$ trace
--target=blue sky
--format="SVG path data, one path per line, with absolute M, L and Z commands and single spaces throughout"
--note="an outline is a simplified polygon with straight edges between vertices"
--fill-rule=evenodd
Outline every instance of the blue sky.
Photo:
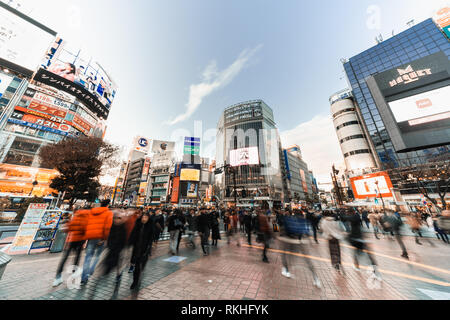
M 302 147 L 304 157 L 321 181 L 327 180 L 330 164 L 343 161 L 331 120 L 328 101 L 330 94 L 347 87 L 340 59 L 350 57 L 374 45 L 376 34 L 386 35 L 404 30 L 408 21 L 414 17 L 418 23 L 428 17 L 447 1 L 375 1 L 355 0 L 325 1 L 203 0 L 179 1 L 161 0 L 157 1 L 139 0 L 126 1 L 104 0 L 91 1 L 85 0 L 22 0 L 22 10 L 52 28 L 68 41 L 84 46 L 109 72 L 119 86 L 118 93 L 108 120 L 107 140 L 128 147 L 137 134 L 153 139 L 170 139 L 176 130 L 183 129 L 193 132 L 195 119 L 203 122 L 203 130 L 215 128 L 221 112 L 225 107 L 245 100 L 262 99 L 273 108 L 276 121 L 285 145 L 296 143 Z

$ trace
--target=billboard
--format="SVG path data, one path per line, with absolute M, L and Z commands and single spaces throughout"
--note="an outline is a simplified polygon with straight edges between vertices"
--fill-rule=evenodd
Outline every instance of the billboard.
M 198 185 L 197 183 L 189 182 L 187 185 L 187 197 L 190 198 L 197 198 L 198 194 Z
M 150 142 L 151 140 L 141 136 L 137 136 L 134 138 L 133 145 L 133 150 L 141 152 L 148 153 L 150 149 Z
M 396 151 L 401 152 L 414 151 L 447 144 L 450 142 L 450 61 L 444 52 L 440 51 L 370 77 L 366 81 Z
M 439 9 L 435 14 L 433 18 L 433 19 L 437 25 L 438 25 L 442 28 L 444 28 L 450 25 L 450 7 L 449 6 Z
M 55 38 L 56 33 L 0 1 L 0 58 L 16 65 L 24 68 L 33 72 L 37 69 L 46 51 L 51 45 Z
M 10 76 L 2 73 L 0 73 L 0 98 L 2 97 L 4 93 L 11 83 L 13 79 L 14 78 Z
M 0 195 L 5 196 L 26 196 L 33 195 L 41 197 L 51 196 L 52 192 L 58 193 L 57 191 L 50 188 L 50 184 L 53 178 L 59 175 L 58 171 L 54 170 L 44 169 L 7 164 L 0 164 Z M 34 180 L 39 184 L 33 186 Z
M 306 194 L 308 193 L 308 189 L 306 179 L 305 171 L 302 169 L 300 169 L 300 173 L 301 177 L 303 190 Z
M 181 169 L 180 180 L 181 181 L 196 181 L 196 182 L 200 181 L 200 170 L 192 169 Z
M 154 153 L 153 158 L 151 165 L 152 168 L 167 167 L 171 165 L 173 160 L 175 157 L 175 142 L 163 141 L 157 140 L 153 140 L 152 151 Z
M 379 197 L 379 192 L 384 198 L 392 197 L 392 190 L 393 186 L 387 172 L 377 172 L 379 173 L 370 174 L 362 176 L 351 178 L 350 179 L 355 198 L 358 199 L 372 198 Z
M 110 76 L 99 63 L 83 50 L 69 45 L 62 38 L 57 38 L 43 60 L 41 65 L 42 69 L 62 79 L 67 83 L 76 85 L 76 88 L 80 88 L 86 91 L 109 112 L 111 106 L 114 100 L 117 90 L 117 86 Z M 42 75 L 47 73 L 41 72 Z
M 409 125 L 411 126 L 450 118 L 450 86 L 437 89 L 405 98 L 390 102 L 388 104 L 391 109 L 396 120 L 399 123 L 408 121 Z
M 258 148 L 256 147 L 251 147 L 249 148 L 244 148 L 230 151 L 230 162 L 233 167 L 248 165 L 258 165 L 259 163 L 259 157 Z
M 171 203 L 177 204 L 179 199 L 180 191 L 180 177 L 175 177 L 173 180 L 172 194 L 171 199 Z

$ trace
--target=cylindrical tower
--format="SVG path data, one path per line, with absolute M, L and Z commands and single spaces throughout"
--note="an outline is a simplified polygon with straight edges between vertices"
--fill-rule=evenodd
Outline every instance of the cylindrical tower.
M 362 125 L 357 113 L 356 107 L 350 90 L 345 90 L 337 93 L 330 98 L 331 110 L 334 125 L 345 161 L 346 167 L 348 171 L 358 171 L 371 168 L 375 168 L 376 166 L 367 138 L 363 130 Z

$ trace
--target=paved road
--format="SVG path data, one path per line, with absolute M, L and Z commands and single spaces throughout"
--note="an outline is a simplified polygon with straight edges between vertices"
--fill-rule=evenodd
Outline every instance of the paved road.
M 259 244 L 247 245 L 243 236 L 240 248 L 233 242 L 228 246 L 225 240 L 219 241 L 219 248 L 213 248 L 211 256 L 203 257 L 200 248 L 193 249 L 180 245 L 180 256 L 186 259 L 178 263 L 164 261 L 169 258 L 167 242 L 160 243 L 148 263 L 138 295 L 132 295 L 129 289 L 132 280 L 130 274 L 125 273 L 119 290 L 114 295 L 114 281 L 111 277 L 99 283 L 94 279 L 82 290 L 70 289 L 64 284 L 57 288 L 51 286 L 61 254 L 40 253 L 27 256 L 14 256 L 0 283 L 0 300 L 27 299 L 49 300 L 124 299 L 163 300 L 195 300 L 200 299 L 221 300 L 225 299 L 290 300 L 294 299 L 317 300 L 409 300 L 413 299 L 428 300 L 450 300 L 450 245 L 434 239 L 424 240 L 421 246 L 415 244 L 413 237 L 405 237 L 405 243 L 409 252 L 410 260 L 405 260 L 400 257 L 401 252 L 397 242 L 387 239 L 377 240 L 367 233 L 370 244 L 370 250 L 376 257 L 383 279 L 381 283 L 371 281 L 364 268 L 368 261 L 362 258 L 362 270 L 358 272 L 352 269 L 352 265 L 354 249 L 344 242 L 342 248 L 342 255 L 346 276 L 339 275 L 331 268 L 327 242 L 319 238 L 319 244 L 309 243 L 307 255 L 312 261 L 322 283 L 322 289 L 314 288 L 311 274 L 306 266 L 304 255 L 294 252 L 286 252 L 291 257 L 293 278 L 289 279 L 281 276 L 281 254 L 283 250 L 274 241 L 268 254 L 270 260 L 269 264 L 261 262 L 262 249 Z

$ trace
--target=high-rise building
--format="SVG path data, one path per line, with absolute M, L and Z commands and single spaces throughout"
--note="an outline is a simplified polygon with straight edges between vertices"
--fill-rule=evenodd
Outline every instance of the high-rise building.
M 239 205 L 249 205 L 253 200 L 257 205 L 270 206 L 281 206 L 284 197 L 283 193 L 282 172 L 282 149 L 279 134 L 275 122 L 272 109 L 262 100 L 253 100 L 231 106 L 225 109 L 219 121 L 218 126 L 216 156 L 216 168 L 220 169 L 227 165 L 232 167 L 225 169 L 223 174 L 216 175 L 216 182 L 220 190 L 220 198 L 230 204 L 237 200 Z
M 296 145 L 283 150 L 285 170 L 285 197 L 284 201 L 287 203 L 292 202 L 297 202 L 297 204 L 301 201 L 307 200 L 308 198 L 312 200 L 317 192 L 317 187 L 312 172 L 308 170 L 308 166 L 301 156 L 300 147 Z
M 38 155 L 41 148 L 48 144 L 55 143 L 67 137 L 93 136 L 103 138 L 106 130 L 106 123 L 116 92 L 116 85 L 112 79 L 100 65 L 82 51 L 72 47 L 58 36 L 56 32 L 4 3 L 0 2 L 1 29 L 0 38 L 1 45 L 0 54 L 0 196 L 24 198 L 35 195 L 51 198 L 53 191 L 49 186 L 52 178 L 59 173 L 54 170 L 41 167 Z
M 404 200 L 409 199 L 404 195 L 410 195 L 420 203 L 420 191 L 415 183 L 409 183 L 394 173 L 400 170 L 414 170 L 415 166 L 425 165 L 434 159 L 450 160 L 450 107 L 448 103 L 450 96 L 450 41 L 444 30 L 430 18 L 409 28 L 344 62 L 344 68 L 351 88 L 348 93 L 340 97 L 338 93 L 330 99 L 334 119 L 348 171 L 362 168 L 375 173 L 352 180 L 356 198 L 376 197 L 379 191 L 384 197 L 398 198 L 396 190 L 400 190 Z M 341 134 L 345 128 L 345 123 L 355 129 L 345 134 Z M 379 185 L 368 183 L 372 180 L 383 184 L 383 190 L 379 190 Z M 364 155 L 364 159 L 357 159 L 357 155 Z

